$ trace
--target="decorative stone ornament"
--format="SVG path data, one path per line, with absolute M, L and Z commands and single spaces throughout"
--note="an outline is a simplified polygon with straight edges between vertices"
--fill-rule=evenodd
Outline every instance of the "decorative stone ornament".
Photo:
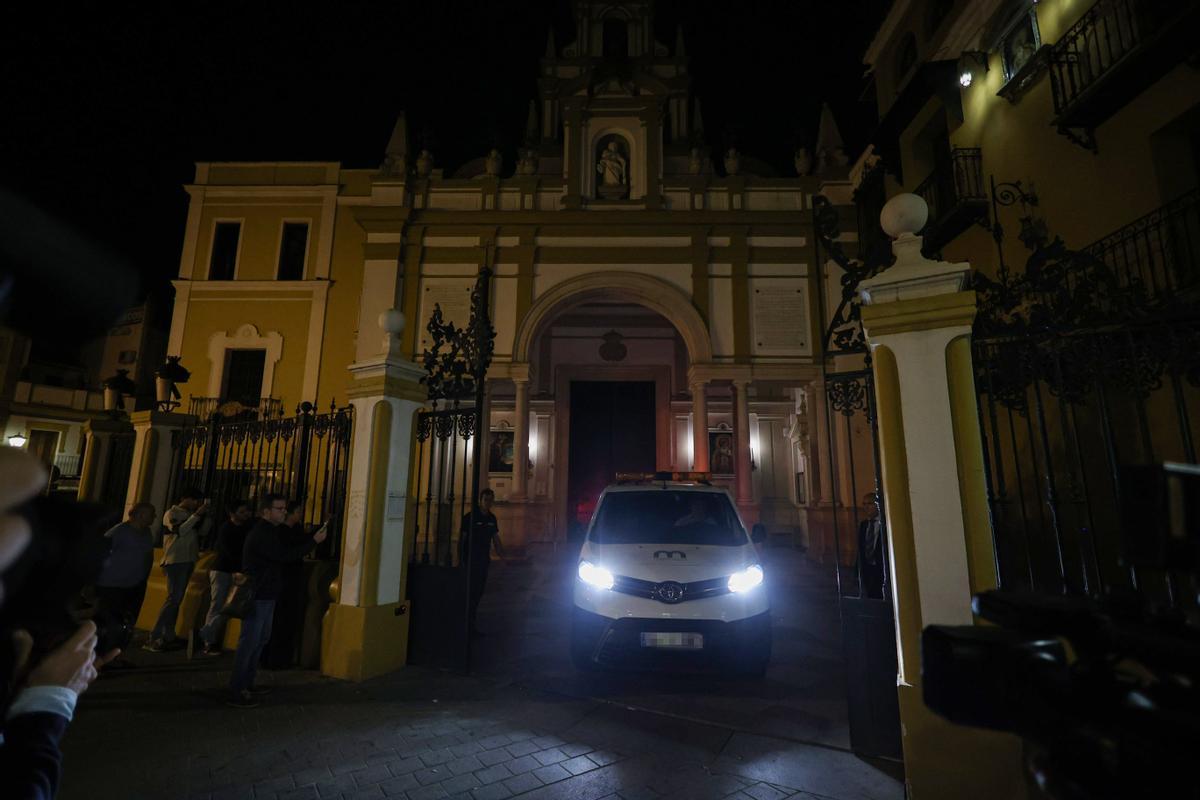
M 614 330 L 611 330 L 602 336 L 603 342 L 598 351 L 601 358 L 607 361 L 615 362 L 624 360 L 627 355 L 627 348 L 623 343 L 623 335 Z
M 805 147 L 801 146 L 796 149 L 794 156 L 794 166 L 798 176 L 805 176 L 809 174 L 812 168 L 813 161 L 810 151 Z
M 536 174 L 538 167 L 538 154 L 535 148 L 530 147 L 521 150 L 519 159 L 517 165 L 517 173 L 521 175 L 531 175 Z
M 624 151 L 623 142 L 619 137 L 614 136 L 609 138 L 600 153 L 596 163 L 597 181 L 597 192 L 603 199 L 621 199 L 629 196 L 629 161 Z
M 103 388 L 103 404 L 106 411 L 124 410 L 124 397 L 136 393 L 136 384 L 129 378 L 127 369 L 118 369 L 114 375 L 104 380 L 102 384 Z
M 928 206 L 920 196 L 909 193 L 902 193 L 888 200 L 880 214 L 880 220 L 883 230 L 893 239 L 915 235 L 924 228 L 928 218 Z
M 736 148 L 730 147 L 726 153 L 724 159 L 724 164 L 727 175 L 734 176 L 738 174 L 740 170 L 740 153 Z
M 424 178 L 428 177 L 432 173 L 434 162 L 434 158 L 431 152 L 424 148 L 419 154 L 416 160 L 416 171 L 418 176 Z
M 693 175 L 698 175 L 702 173 L 703 169 L 703 159 L 700 148 L 694 147 L 690 150 L 689 161 L 689 173 Z
M 181 356 L 167 356 L 166 362 L 155 371 L 156 383 L 156 401 L 160 409 L 168 411 L 177 406 L 181 396 L 177 388 L 177 384 L 187 382 L 190 378 L 190 372 L 179 363 Z
M 485 164 L 486 174 L 490 177 L 499 177 L 503 164 L 503 158 L 501 154 L 498 150 L 493 148 L 486 157 Z

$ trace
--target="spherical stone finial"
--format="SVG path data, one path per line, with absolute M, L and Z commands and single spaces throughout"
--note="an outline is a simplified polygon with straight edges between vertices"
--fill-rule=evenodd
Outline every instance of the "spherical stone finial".
M 405 324 L 405 318 L 402 312 L 395 308 L 390 308 L 381 313 L 378 319 L 378 323 L 382 329 L 388 333 L 398 337 L 402 334 Z
M 919 195 L 904 193 L 895 196 L 886 202 L 880 214 L 880 222 L 883 229 L 891 238 L 896 239 L 904 235 L 914 235 L 925 227 L 928 217 L 928 205 Z

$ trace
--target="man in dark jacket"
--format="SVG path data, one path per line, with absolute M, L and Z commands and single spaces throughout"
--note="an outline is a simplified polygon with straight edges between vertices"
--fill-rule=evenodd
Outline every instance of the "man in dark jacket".
M 220 614 L 231 585 L 233 573 L 240 572 L 244 544 L 253 516 L 252 505 L 246 501 L 240 501 L 231 508 L 227 519 L 218 533 L 216 543 L 216 556 L 209 571 L 210 601 L 205 623 L 198 634 L 205 645 L 199 654 L 203 656 L 219 656 L 222 651 L 222 644 L 227 616 Z
M 252 578 L 255 588 L 255 600 L 252 609 L 242 622 L 230 687 L 232 694 L 228 705 L 241 708 L 252 708 L 258 705 L 255 695 L 263 693 L 255 689 L 254 682 L 263 648 L 270 637 L 274 608 L 282 586 L 281 565 L 301 558 L 327 537 L 325 526 L 301 542 L 289 544 L 284 538 L 286 530 L 283 526 L 288 510 L 286 498 L 277 494 L 267 494 L 261 499 L 259 520 L 247 535 L 243 550 L 242 571 Z
M 499 556 L 503 557 L 503 549 L 498 530 L 498 522 L 491 510 L 495 495 L 492 489 L 487 488 L 480 492 L 474 514 L 469 513 L 463 517 L 461 528 L 460 555 L 461 564 L 469 565 L 469 631 L 472 636 L 481 635 L 476 626 L 476 613 L 487 581 L 493 543 Z

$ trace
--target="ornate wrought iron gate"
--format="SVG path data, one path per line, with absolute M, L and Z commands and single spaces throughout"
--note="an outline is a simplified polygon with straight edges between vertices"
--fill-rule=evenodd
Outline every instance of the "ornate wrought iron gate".
M 471 318 L 464 329 L 444 320 L 441 308 L 436 305 L 427 327 L 432 342 L 423 357 L 430 408 L 417 414 L 413 495 L 416 499 L 407 593 L 412 605 L 408 653 L 410 662 L 465 670 L 469 669 L 471 648 L 468 624 L 472 548 L 463 546 L 462 530 L 473 530 L 477 496 L 481 488 L 481 463 L 485 427 L 483 415 L 486 374 L 491 362 L 495 334 L 489 314 L 491 267 L 482 266 L 472 293 Z
M 135 434 L 133 430 L 113 432 L 110 438 L 106 454 L 107 460 L 103 473 L 98 500 L 100 504 L 123 515 L 126 500 L 135 446 Z
M 837 212 L 825 197 L 814 197 L 814 224 L 818 245 L 843 270 L 840 301 L 830 320 L 823 342 L 826 422 L 828 434 L 823 468 L 827 470 L 832 491 L 831 511 L 825 522 L 832 528 L 846 673 L 851 745 L 856 754 L 901 758 L 894 612 L 891 597 L 888 536 L 880 467 L 874 383 L 870 356 L 860 323 L 857 290 L 859 282 L 881 271 L 891 262 L 869 257 L 866 263 L 847 258 L 837 241 Z M 823 285 L 820 294 L 823 302 L 827 295 Z
M 206 495 L 221 520 L 225 509 L 238 500 L 254 500 L 266 493 L 278 493 L 303 502 L 305 524 L 330 521 L 330 535 L 318 551 L 319 558 L 337 558 L 343 530 L 354 407 L 337 408 L 332 403 L 328 412 L 318 413 L 310 403 L 302 403 L 294 417 L 250 416 L 228 420 L 217 414 L 173 433 L 173 467 L 168 491 L 171 502 L 184 488 L 196 488 Z
M 1153 537 L 1139 511 L 1147 486 L 1137 470 L 1167 461 L 1197 463 L 1193 429 L 1200 410 L 1200 194 L 1196 189 L 1081 250 L 1069 250 L 1036 215 L 1037 197 L 1018 183 L 997 184 L 992 180 L 993 232 L 1000 256 L 995 280 L 978 274 L 974 283 L 981 302 L 972 341 L 999 583 L 1004 588 L 1092 596 L 1135 591 L 1142 603 L 1190 614 L 1197 613 L 1195 568 L 1173 565 L 1164 553 L 1153 553 Z M 1019 238 L 1031 253 L 1022 272 L 1010 272 L 1004 260 L 1004 234 L 999 214 L 1019 206 Z

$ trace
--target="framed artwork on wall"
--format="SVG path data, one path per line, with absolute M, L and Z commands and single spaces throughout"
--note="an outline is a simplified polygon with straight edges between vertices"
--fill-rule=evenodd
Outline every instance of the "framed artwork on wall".
M 710 472 L 715 475 L 733 475 L 735 471 L 735 460 L 734 437 L 732 430 L 718 429 L 708 431 L 709 448 Z
M 513 470 L 514 456 L 515 432 L 510 429 L 494 429 L 490 431 L 489 442 L 488 471 L 492 473 L 506 473 L 511 474 Z
M 1005 82 L 1012 80 L 1022 69 L 1032 61 L 1040 46 L 1040 37 L 1035 9 L 1031 9 L 1021 15 L 1001 38 L 1000 46 Z

